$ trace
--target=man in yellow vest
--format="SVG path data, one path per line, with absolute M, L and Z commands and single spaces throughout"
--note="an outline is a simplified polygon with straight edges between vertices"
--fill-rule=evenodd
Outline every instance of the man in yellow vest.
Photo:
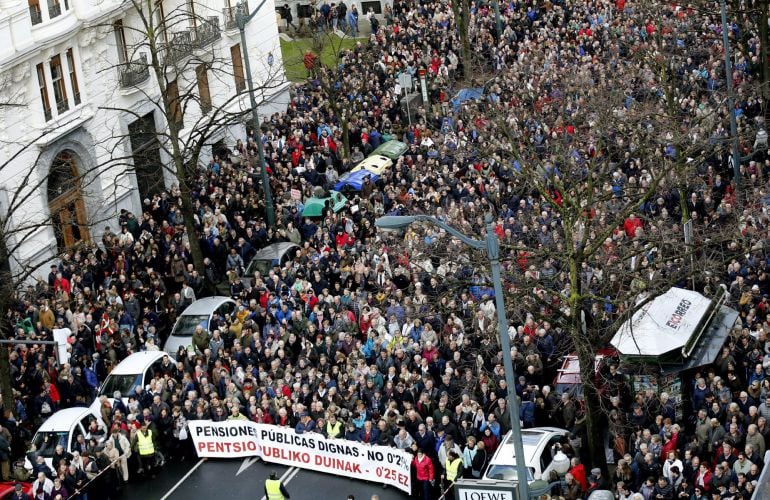
M 329 417 L 329 420 L 326 425 L 325 432 L 327 437 L 332 438 L 338 438 L 342 436 L 343 432 L 342 424 L 337 419 L 336 415 L 332 413 Z
M 454 450 L 450 450 L 447 455 L 445 474 L 441 478 L 445 480 L 443 486 L 445 490 L 446 498 L 451 498 L 452 489 L 456 480 L 463 477 L 463 461 Z
M 148 473 L 155 467 L 155 449 L 153 432 L 149 427 L 149 421 L 144 420 L 141 427 L 137 432 L 136 437 L 136 448 L 138 452 L 139 468 L 137 472 L 141 474 L 146 466 Z
M 290 496 L 288 492 L 275 471 L 272 471 L 268 480 L 265 481 L 265 495 L 267 500 L 289 500 Z

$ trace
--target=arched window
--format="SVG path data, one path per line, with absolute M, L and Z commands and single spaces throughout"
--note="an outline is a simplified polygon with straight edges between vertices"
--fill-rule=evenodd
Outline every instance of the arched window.
M 72 151 L 64 150 L 55 156 L 49 171 L 47 189 L 49 211 L 59 251 L 72 247 L 81 242 L 88 242 L 90 238 L 88 227 L 88 218 L 82 194 L 77 157 Z

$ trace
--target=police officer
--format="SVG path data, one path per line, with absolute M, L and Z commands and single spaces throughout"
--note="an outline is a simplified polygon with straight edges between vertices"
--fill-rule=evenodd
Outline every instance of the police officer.
M 283 483 L 279 480 L 276 472 L 272 471 L 268 480 L 265 481 L 265 493 L 267 500 L 289 500 L 290 496 Z

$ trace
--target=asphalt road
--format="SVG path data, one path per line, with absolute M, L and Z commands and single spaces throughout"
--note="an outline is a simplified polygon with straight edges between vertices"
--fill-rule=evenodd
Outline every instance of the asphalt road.
M 409 498 L 408 495 L 392 487 L 384 489 L 380 485 L 312 471 L 265 463 L 260 460 L 246 459 L 208 459 L 187 461 L 183 463 L 167 463 L 160 474 L 153 480 L 142 480 L 130 483 L 122 497 L 127 500 L 191 500 L 200 498 L 211 499 L 262 499 L 264 495 L 264 482 L 273 470 L 283 478 L 284 483 L 293 500 L 345 500 L 349 494 L 355 495 L 356 500 L 370 500 L 372 494 L 377 494 L 381 500 L 401 500 Z

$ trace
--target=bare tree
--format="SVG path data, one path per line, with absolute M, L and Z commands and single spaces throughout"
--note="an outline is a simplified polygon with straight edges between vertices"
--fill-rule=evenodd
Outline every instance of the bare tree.
M 157 112 L 155 120 L 150 120 L 141 132 L 152 139 L 157 136 L 157 148 L 169 161 L 159 163 L 156 189 L 164 184 L 163 168 L 178 187 L 177 198 L 182 213 L 191 257 L 196 268 L 203 269 L 203 253 L 198 239 L 200 222 L 194 206 L 193 193 L 207 183 L 199 165 L 208 148 L 214 146 L 214 137 L 220 137 L 234 125 L 250 123 L 251 110 L 248 104 L 245 68 L 240 46 L 232 46 L 229 52 L 219 48 L 224 29 L 234 30 L 236 11 L 226 9 L 222 18 L 204 2 L 181 2 L 174 8 L 152 0 L 131 0 L 132 8 L 123 23 L 95 28 L 115 32 L 121 62 L 105 61 L 101 71 L 119 71 L 122 89 L 141 94 L 143 102 L 150 104 L 140 110 L 115 105 L 103 107 L 108 111 L 140 121 L 148 110 Z M 273 65 L 274 54 L 280 54 L 279 47 L 266 47 L 271 59 L 270 63 L 258 68 L 260 84 L 255 91 L 257 102 L 270 97 L 273 91 L 285 84 L 281 61 Z M 130 137 L 117 127 L 112 133 L 116 141 L 108 145 L 113 162 L 135 166 L 135 155 L 126 152 Z M 249 126 L 253 133 L 251 140 L 240 148 L 245 169 L 258 169 L 256 141 L 262 133 Z

